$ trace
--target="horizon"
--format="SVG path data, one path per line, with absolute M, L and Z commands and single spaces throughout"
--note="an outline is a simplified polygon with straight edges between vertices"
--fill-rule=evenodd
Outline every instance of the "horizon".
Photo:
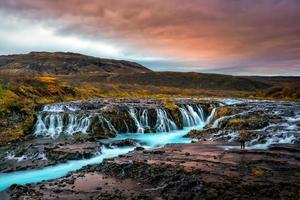
M 96 57 L 131 61 L 136 62 L 154 71 L 196 72 L 240 76 L 267 76 L 300 77 L 300 20 L 300 1 L 294 0 L 266 0 L 255 3 L 248 0 L 230 1 L 213 0 L 208 2 L 201 0 L 188 0 L 183 3 L 178 0 L 154 1 L 150 0 L 141 1 L 135 0 L 113 1 L 102 1 L 90 0 L 86 1 L 72 0 L 72 2 L 63 0 L 42 0 L 38 2 L 31 0 L 18 1 L 14 0 L 10 1 L 0 0 L 0 15 L 3 20 L 0 21 L 0 55 L 24 54 L 34 51 L 57 52 L 72 52 Z
M 300 75 L 236 75 L 221 73 L 206 72 L 192 71 L 181 71 L 163 70 L 154 70 L 150 68 L 149 67 L 137 62 L 137 63 L 142 65 L 144 67 L 153 71 L 154 72 L 169 72 L 188 73 L 198 73 L 207 74 L 224 75 L 240 77 L 271 77 L 269 78 L 275 77 L 279 77 L 290 78 L 288 77 L 295 78 L 300 78 Z M 0 56 L 7 56 L 20 55 L 24 55 L 32 53 L 64 53 L 79 54 L 85 56 L 89 56 L 102 59 L 109 59 L 111 58 L 100 57 L 89 55 L 84 54 L 76 52 L 60 51 L 30 51 L 32 52 L 28 52 L 13 54 L 0 54 Z M 123 60 L 125 61 L 135 62 L 137 61 L 130 60 Z M 124 59 L 112 59 L 115 60 L 122 60 Z

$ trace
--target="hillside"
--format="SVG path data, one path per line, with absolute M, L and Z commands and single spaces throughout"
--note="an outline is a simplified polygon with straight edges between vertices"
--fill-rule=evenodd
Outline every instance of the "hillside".
M 48 52 L 30 52 L 32 53 L 14 55 L 0 56 L 0 71 L 3 72 L 15 74 L 33 74 L 39 74 L 43 73 L 56 75 L 61 74 L 88 73 L 100 72 L 113 73 L 127 73 L 146 72 L 150 72 L 150 70 L 137 63 L 127 61 L 119 60 L 105 59 L 73 53 L 56 52 L 52 53 Z
M 150 85 L 172 87 L 180 88 L 199 89 L 206 89 L 227 90 L 252 91 L 269 88 L 271 84 L 260 82 L 262 81 L 252 80 L 247 78 L 235 76 L 216 74 L 211 74 L 188 72 L 190 73 L 176 72 L 149 72 L 142 74 L 122 74 L 116 75 L 110 79 L 111 82 L 118 83 L 136 84 L 145 85 Z
M 254 96 L 260 96 L 281 99 L 288 98 L 295 99 L 299 99 L 299 89 L 300 77 L 273 77 L 251 76 L 234 76 L 218 74 L 212 74 L 189 72 L 154 72 L 147 68 L 137 63 L 121 60 L 116 60 L 93 57 L 75 53 L 65 52 L 32 52 L 27 54 L 9 55 L 4 55 L 0 56 L 0 79 L 3 85 L 13 85 L 17 83 L 15 87 L 23 86 L 28 84 L 35 87 L 41 87 L 40 83 L 32 85 L 35 81 L 35 77 L 45 76 L 54 76 L 57 83 L 65 82 L 75 87 L 81 87 L 89 88 L 89 86 L 97 87 L 97 93 L 103 94 L 109 92 L 115 91 L 120 92 L 135 92 L 148 91 L 153 95 L 159 94 L 194 95 L 200 94 L 218 96 L 253 96 L 253 94 L 243 94 L 256 92 Z

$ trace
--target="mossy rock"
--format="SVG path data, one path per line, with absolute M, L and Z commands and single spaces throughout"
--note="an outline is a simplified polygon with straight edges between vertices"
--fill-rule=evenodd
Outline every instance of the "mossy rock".
M 33 114 L 29 115 L 22 115 L 21 119 L 18 120 L 20 121 L 15 123 L 11 126 L 12 125 L 9 125 L 6 127 L 0 129 L 0 144 L 7 144 L 15 141 L 22 140 L 26 134 L 27 134 L 31 131 L 36 119 L 36 116 Z
M 270 120 L 268 116 L 262 112 L 254 112 L 249 114 L 245 116 L 239 116 L 232 118 L 227 119 L 220 122 L 220 128 L 226 129 L 237 130 L 253 130 L 260 129 L 265 127 L 269 124 L 269 120 Z
M 204 139 L 208 138 L 209 136 L 219 131 L 219 129 L 217 128 L 209 128 L 211 129 L 198 130 L 192 129 L 194 130 L 189 131 L 185 137 L 189 137 L 193 138 Z
M 214 121 L 224 116 L 228 116 L 233 114 L 235 113 L 233 108 L 228 106 L 223 106 L 225 107 L 221 107 L 217 108 L 217 110 L 213 118 L 213 122 Z

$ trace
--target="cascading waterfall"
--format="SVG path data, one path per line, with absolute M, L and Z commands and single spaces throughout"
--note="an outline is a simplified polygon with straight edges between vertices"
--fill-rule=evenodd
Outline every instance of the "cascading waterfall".
M 127 111 L 129 115 L 130 119 L 127 118 L 121 119 L 123 123 L 123 128 L 120 128 L 120 123 L 117 122 L 119 129 L 114 128 L 115 121 L 111 121 L 109 116 L 105 117 L 104 107 L 97 110 L 81 110 L 79 106 L 63 104 L 59 105 L 46 105 L 38 115 L 34 130 L 34 134 L 38 136 L 39 135 L 55 138 L 63 134 L 68 135 L 72 135 L 76 133 L 81 133 L 88 134 L 92 129 L 94 124 L 99 122 L 103 130 L 107 130 L 113 133 L 119 133 L 121 129 L 125 132 L 126 131 L 133 130 L 137 133 L 154 132 L 168 132 L 179 129 L 171 114 L 164 107 L 148 108 L 129 107 Z M 178 106 L 179 108 L 181 119 L 184 127 L 189 127 L 201 125 L 205 125 L 213 115 L 216 109 L 212 110 L 211 114 L 207 117 L 204 111 L 204 106 L 194 104 L 192 105 L 182 105 L 184 104 Z M 95 122 L 96 119 L 100 120 Z
M 201 106 L 196 105 L 194 106 L 195 108 L 191 105 L 183 105 L 179 108 L 183 121 L 183 125 L 186 127 L 194 126 L 198 125 L 203 124 L 207 121 L 206 120 L 203 109 Z
M 89 128 L 91 123 L 90 116 L 83 116 L 79 118 L 78 116 L 71 114 L 70 113 L 66 132 L 71 135 L 74 133 L 78 132 L 87 133 L 88 129 Z
M 198 106 L 196 107 L 201 121 L 204 122 L 206 120 L 204 111 L 202 107 L 200 106 Z
M 135 132 L 140 133 L 144 133 L 144 125 L 149 123 L 148 122 L 144 121 L 148 118 L 147 117 L 143 117 L 144 118 L 140 121 L 137 116 L 137 110 L 134 108 L 129 108 L 129 111 L 128 111 L 131 117 L 134 121 L 137 128 L 137 131 Z M 145 115 L 143 111 L 142 117 L 143 115 Z M 146 124 L 143 124 L 144 123 Z
M 47 113 L 45 117 L 43 117 L 43 112 L 38 114 L 34 132 L 35 135 L 42 135 L 50 137 L 56 137 L 63 133 L 68 135 L 72 135 L 75 133 L 87 133 L 91 123 L 91 119 L 90 121 L 91 116 L 80 116 L 70 113 L 66 114 L 60 113 L 52 113 L 48 114 Z
M 198 113 L 196 113 L 192 106 L 188 105 L 187 106 L 188 110 L 190 113 L 192 117 L 191 117 L 193 121 L 193 124 L 196 125 L 200 124 L 201 122 L 201 120 Z
M 109 131 L 113 133 L 118 133 L 118 132 L 111 123 L 111 122 L 104 117 L 102 116 L 100 116 L 99 119 L 101 122 L 105 122 L 106 125 Z
M 141 124 L 146 127 L 149 128 L 148 117 L 148 110 L 146 109 L 144 109 L 141 116 Z
M 214 116 L 216 112 L 216 108 L 214 107 L 211 112 L 209 116 L 207 118 L 205 122 L 205 124 L 206 124 L 210 123 Z
M 168 132 L 172 130 L 176 130 L 178 129 L 177 126 L 174 121 L 169 118 L 166 111 L 164 109 L 158 108 L 160 109 L 156 109 L 157 117 L 156 125 L 155 128 L 156 132 Z

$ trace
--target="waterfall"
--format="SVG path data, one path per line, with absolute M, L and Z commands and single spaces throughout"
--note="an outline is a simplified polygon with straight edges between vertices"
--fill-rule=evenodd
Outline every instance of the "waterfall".
M 185 127 L 196 126 L 202 124 L 203 124 L 206 122 L 204 114 L 203 108 L 200 106 L 195 105 L 196 110 L 194 109 L 192 105 L 182 105 L 179 109 L 183 120 L 183 124 Z
M 88 128 L 89 128 L 91 123 L 90 116 L 86 116 L 78 117 L 78 116 L 73 114 L 69 114 L 69 118 L 65 132 L 66 133 L 70 135 L 71 135 L 78 132 L 87 133 Z
M 181 119 L 179 117 L 175 123 L 173 114 L 167 109 L 160 107 L 141 108 L 135 107 L 129 107 L 123 112 L 128 112 L 130 119 L 126 118 L 120 119 L 121 123 L 111 119 L 109 114 L 107 117 L 103 111 L 108 105 L 103 106 L 85 107 L 82 111 L 79 105 L 73 103 L 68 105 L 69 104 L 53 104 L 44 106 L 42 110 L 38 114 L 36 123 L 34 127 L 34 133 L 37 137 L 38 135 L 55 138 L 63 134 L 68 135 L 72 135 L 76 133 L 81 133 L 86 134 L 93 130 L 93 127 L 95 123 L 100 125 L 104 131 L 109 131 L 116 134 L 121 131 L 128 132 L 133 129 L 136 133 L 155 132 L 169 132 L 173 130 L 178 130 L 178 127 L 176 123 L 181 123 L 180 120 L 182 120 L 183 126 L 187 127 L 203 125 L 210 122 L 215 112 L 215 107 L 207 118 L 203 106 L 194 104 L 188 105 L 178 105 Z M 115 124 L 118 129 L 117 130 L 114 126 Z M 113 105 L 110 109 L 114 109 Z M 122 112 L 124 111 L 120 110 L 118 111 Z M 98 119 L 100 121 L 94 121 Z
M 226 119 L 232 117 L 230 116 L 223 116 L 219 118 L 214 121 L 211 127 L 214 128 L 218 128 L 220 122 Z
M 129 107 L 129 113 L 131 117 L 134 121 L 137 128 L 137 133 L 144 133 L 144 128 L 141 122 L 138 120 L 137 115 L 137 111 L 136 109 L 131 107 L 130 109 Z
M 191 126 L 191 120 L 189 115 L 187 111 L 183 108 L 179 108 L 180 111 L 182 116 L 183 121 L 183 125 L 188 127 Z
M 148 110 L 146 109 L 144 109 L 141 116 L 141 124 L 144 126 L 149 127 L 148 118 Z
M 193 124 L 196 125 L 200 124 L 201 122 L 201 120 L 199 116 L 195 111 L 192 106 L 188 105 L 187 106 L 189 112 L 190 112 L 192 120 L 193 120 Z
M 158 108 L 160 109 L 156 109 L 157 117 L 157 119 L 155 127 L 156 132 L 168 132 L 172 130 L 176 130 L 178 129 L 174 121 L 169 118 L 166 111 L 164 109 Z
M 37 135 L 43 135 L 47 136 L 54 137 L 61 134 L 63 129 L 63 116 L 57 113 L 52 113 L 48 115 L 46 115 L 43 119 L 41 114 L 39 114 L 37 118 L 37 122 L 35 126 L 35 129 L 34 134 Z
M 37 116 L 37 120 L 35 126 L 34 134 L 37 135 L 42 135 L 46 133 L 47 133 L 47 129 L 42 119 L 42 118 L 41 114 L 38 114 Z
M 104 121 L 107 126 L 108 130 L 114 133 L 118 133 L 118 132 L 111 123 L 111 122 L 106 119 L 106 118 L 102 116 L 99 118 L 103 121 L 102 122 Z
M 213 118 L 215 114 L 216 110 L 216 108 L 214 107 L 211 112 L 207 119 L 206 120 L 205 124 L 209 124 Z
M 34 134 L 37 135 L 41 135 L 50 137 L 54 138 L 59 136 L 59 135 L 63 133 L 68 135 L 72 135 L 75 133 L 87 133 L 88 130 L 90 126 L 91 122 L 90 116 L 79 116 L 75 114 L 71 113 L 66 114 L 60 113 L 47 113 L 44 118 L 43 116 L 43 112 L 40 112 L 37 117 L 37 121 L 34 130 Z
M 205 116 L 203 108 L 200 106 L 196 106 L 199 116 L 202 122 L 206 121 L 205 118 Z

